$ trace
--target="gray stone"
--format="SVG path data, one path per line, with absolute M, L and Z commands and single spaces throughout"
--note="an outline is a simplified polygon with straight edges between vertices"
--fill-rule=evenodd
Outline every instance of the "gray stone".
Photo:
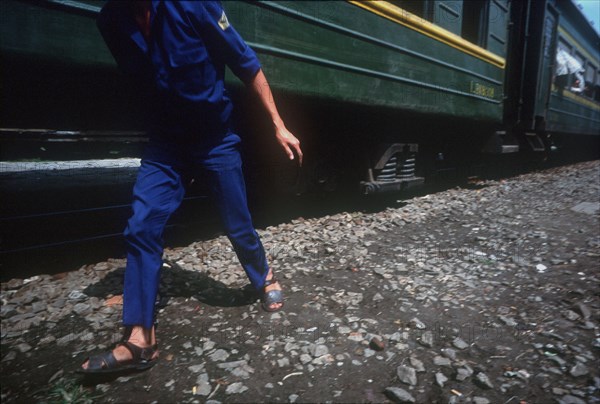
M 600 210 L 600 203 L 598 202 L 582 202 L 570 208 L 573 210 L 573 211 L 590 215 L 596 215 Z
M 78 290 L 73 290 L 69 293 L 68 298 L 68 299 L 73 300 L 83 300 L 87 299 L 87 295 Z
M 457 372 L 455 378 L 457 381 L 461 382 L 471 377 L 474 373 L 472 368 L 467 365 L 466 365 L 456 370 L 458 371 Z
M 418 359 L 414 357 L 411 357 L 409 360 L 410 363 L 413 368 L 419 373 L 425 372 L 426 370 L 424 366 L 423 362 Z
M 560 367 L 563 368 L 567 366 L 567 362 L 559 356 L 554 356 L 547 358 L 551 361 L 555 363 Z
M 435 356 L 433 360 L 435 366 L 451 367 L 451 363 L 450 359 L 440 356 Z
M 2 362 L 9 362 L 13 360 L 17 357 L 17 352 L 15 351 L 10 351 L 2 358 Z
M 481 372 L 477 374 L 476 373 L 474 380 L 475 384 L 476 384 L 480 387 L 486 389 L 493 389 L 493 386 L 494 387 L 489 378 L 485 373 Z
M 320 366 L 328 364 L 334 362 L 334 358 L 332 354 L 327 354 L 313 359 L 311 363 L 314 365 Z
M 241 382 L 236 382 L 227 386 L 225 393 L 228 394 L 239 394 L 244 392 L 248 390 L 248 387 L 244 386 Z
M 41 312 L 46 310 L 47 308 L 47 304 L 44 302 L 38 301 L 32 303 L 32 312 L 35 313 Z
M 426 325 L 421 321 L 417 318 L 415 317 L 409 321 L 409 325 L 414 328 L 421 330 L 422 330 L 426 329 Z
M 517 324 L 517 322 L 511 317 L 501 315 L 497 317 L 506 325 L 510 327 L 515 327 Z
M 436 383 L 442 388 L 444 387 L 444 385 L 448 380 L 448 378 L 442 373 L 439 372 L 435 374 Z
M 417 380 L 416 371 L 414 368 L 407 366 L 402 365 L 397 367 L 397 373 L 398 379 L 402 382 L 406 384 L 412 385 L 416 385 L 417 384 Z
M 313 358 L 308 354 L 301 354 L 299 358 L 300 362 L 303 364 L 305 364 L 311 362 Z
M 375 302 L 379 302 L 384 300 L 384 298 L 380 293 L 376 293 L 373 298 L 374 303 Z
M 414 397 L 410 393 L 405 390 L 401 388 L 395 387 L 389 387 L 385 389 L 385 395 L 391 400 L 397 403 L 415 403 L 416 401 Z
M 292 394 L 288 397 L 288 401 L 291 403 L 295 403 L 296 401 L 299 397 L 300 396 L 296 394 Z
M 476 396 L 474 397 L 473 398 L 473 403 L 476 404 L 490 404 L 490 402 L 487 398 Z
M 577 364 L 570 369 L 569 373 L 574 377 L 578 377 L 585 376 L 589 374 L 589 371 L 587 367 L 582 363 L 578 362 Z
M 586 404 L 588 403 L 584 400 L 575 396 L 571 395 L 566 395 L 561 398 L 561 404 Z
M 300 347 L 296 344 L 291 342 L 288 342 L 284 347 L 284 351 L 287 352 L 289 352 L 293 350 L 298 350 L 299 348 Z
M 283 367 L 289 366 L 290 364 L 289 358 L 285 357 L 277 360 L 278 365 L 280 368 Z
M 316 358 L 325 355 L 329 353 L 327 346 L 320 344 L 315 344 L 311 346 L 310 351 L 311 355 Z
M 29 344 L 25 343 L 21 343 L 15 346 L 15 348 L 21 353 L 25 353 L 31 350 L 32 348 Z
M 196 382 L 196 395 L 204 396 L 208 396 L 211 393 L 212 389 L 211 384 L 204 377 L 200 378 L 200 376 Z
M 584 391 L 577 389 L 571 389 L 570 393 L 575 396 L 584 398 L 586 397 L 586 393 Z
M 204 370 L 204 364 L 196 364 L 198 365 L 193 365 L 188 367 L 188 371 L 189 370 L 193 373 L 198 373 L 203 370 Z
M 450 348 L 445 348 L 440 350 L 443 356 L 453 361 L 456 360 L 456 352 L 454 349 Z
M 254 372 L 253 368 L 247 365 L 243 365 L 243 366 L 238 367 L 231 370 L 231 374 L 236 377 L 244 379 L 246 379 L 250 378 L 250 374 Z
M 566 310 L 562 313 L 564 317 L 571 321 L 575 321 L 579 319 L 581 317 L 577 313 L 571 310 Z
M 553 387 L 552 389 L 552 393 L 556 395 L 564 395 L 568 393 L 568 390 L 562 389 L 563 388 Z
M 364 357 L 367 358 L 374 356 L 376 352 L 374 350 L 367 348 L 366 348 L 363 353 Z
M 418 340 L 419 343 L 424 346 L 430 348 L 433 346 L 433 333 L 430 331 L 425 331 Z
M 7 289 L 12 290 L 18 289 L 24 285 L 22 284 L 24 284 L 22 279 L 15 279 L 17 278 L 9 280 L 7 283 L 3 284 L 5 285 Z
M 219 361 L 223 361 L 227 359 L 229 357 L 229 353 L 226 351 L 222 349 L 219 349 L 217 350 L 211 354 L 209 356 L 210 359 L 215 362 Z
M 217 364 L 218 368 L 230 370 L 241 366 L 247 365 L 247 361 L 245 360 L 240 360 L 236 361 L 228 362 Z
M 589 307 L 582 303 L 578 303 L 574 308 L 578 311 L 585 320 L 588 320 L 591 316 L 591 311 Z
M 463 350 L 469 347 L 469 344 L 468 344 L 463 340 L 461 338 L 457 337 L 452 342 L 453 346 L 458 349 L 461 350 Z
M 91 312 L 91 307 L 90 305 L 86 303 L 80 302 L 81 303 L 77 303 L 73 308 L 73 311 L 79 315 L 82 316 L 87 314 Z

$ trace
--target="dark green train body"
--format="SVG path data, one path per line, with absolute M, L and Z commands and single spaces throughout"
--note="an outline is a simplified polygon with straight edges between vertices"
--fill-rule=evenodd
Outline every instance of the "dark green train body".
M 302 139 L 308 150 L 306 170 L 313 183 L 328 183 L 354 170 L 362 179 L 365 192 L 402 188 L 421 182 L 414 167 L 415 153 L 423 169 L 434 167 L 441 157 L 465 155 L 481 158 L 482 153 L 547 152 L 554 146 L 549 134 L 564 139 L 579 139 L 586 134 L 597 140 L 600 124 L 599 36 L 570 0 L 471 0 L 398 0 L 386 2 L 329 1 L 224 2 L 231 22 L 257 52 L 290 128 Z M 93 22 L 103 2 L 66 0 L 7 0 L 0 2 L 0 47 L 2 62 L 2 107 L 0 114 L 3 141 L 13 145 L 20 137 L 92 139 L 122 135 L 134 138 L 143 130 L 143 118 L 135 90 L 121 77 Z M 268 127 L 232 75 L 227 78 L 238 107 L 238 124 L 247 137 L 267 138 L 260 133 Z M 565 45 L 574 57 L 580 57 L 587 87 L 580 92 L 572 91 L 572 77 L 558 77 L 556 71 L 557 47 Z M 255 153 L 250 166 L 273 166 L 271 143 L 251 141 Z M 4 151 L 2 160 L 13 158 Z

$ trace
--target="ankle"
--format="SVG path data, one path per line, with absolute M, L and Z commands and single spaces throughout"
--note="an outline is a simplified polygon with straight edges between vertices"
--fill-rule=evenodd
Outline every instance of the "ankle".
M 156 339 L 154 329 L 153 327 L 149 329 L 139 326 L 134 326 L 128 339 L 128 341 L 136 345 L 145 347 L 152 346 L 156 344 Z

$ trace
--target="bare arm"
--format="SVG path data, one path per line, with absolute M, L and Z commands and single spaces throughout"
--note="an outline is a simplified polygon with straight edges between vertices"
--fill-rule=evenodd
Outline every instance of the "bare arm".
M 269 84 L 261 68 L 251 81 L 247 83 L 248 88 L 257 96 L 269 114 L 275 130 L 276 139 L 288 156 L 290 160 L 294 160 L 294 151 L 298 156 L 299 165 L 302 165 L 303 155 L 299 140 L 289 131 L 288 131 L 277 110 Z

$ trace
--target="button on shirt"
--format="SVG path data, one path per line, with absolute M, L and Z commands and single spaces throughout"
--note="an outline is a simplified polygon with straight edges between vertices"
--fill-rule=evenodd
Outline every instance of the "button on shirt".
M 150 135 L 163 139 L 184 139 L 193 140 L 212 135 L 224 135 L 229 129 L 232 105 L 224 86 L 225 64 L 244 82 L 249 82 L 261 67 L 256 55 L 230 24 L 219 1 L 151 1 L 150 6 L 150 36 L 146 39 L 133 14 L 133 9 L 128 1 L 111 0 L 104 6 L 98 18 L 98 26 L 120 69 L 129 75 L 146 82 L 152 89 L 153 96 Z

